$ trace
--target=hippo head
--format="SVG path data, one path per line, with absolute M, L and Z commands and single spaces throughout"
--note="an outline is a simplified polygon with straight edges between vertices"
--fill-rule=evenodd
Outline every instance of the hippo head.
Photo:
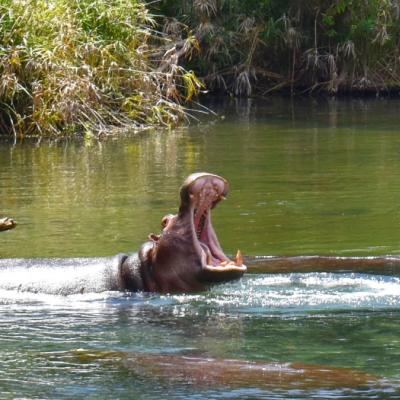
M 139 252 L 142 268 L 143 281 L 150 291 L 164 292 L 191 291 L 201 290 L 214 283 L 240 278 L 247 269 L 239 250 L 233 262 L 225 255 L 219 243 L 211 222 L 211 211 L 227 194 L 229 187 L 228 182 L 222 177 L 208 173 L 194 173 L 187 178 L 180 189 L 180 196 L 181 200 L 178 215 L 166 215 L 162 221 L 162 233 L 158 235 L 149 235 L 151 241 L 144 244 Z

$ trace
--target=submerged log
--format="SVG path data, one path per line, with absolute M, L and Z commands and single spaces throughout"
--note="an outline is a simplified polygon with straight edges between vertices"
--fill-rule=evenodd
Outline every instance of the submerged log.
M 116 351 L 109 351 L 77 349 L 70 354 L 81 362 L 99 362 L 110 363 L 114 368 L 118 365 L 139 375 L 158 378 L 167 378 L 170 382 L 183 383 L 189 382 L 193 386 L 214 386 L 218 385 L 234 387 L 285 388 L 309 389 L 316 388 L 324 389 L 369 387 L 379 385 L 379 378 L 371 374 L 356 369 L 323 365 L 317 365 L 301 363 L 257 361 L 234 359 L 226 359 L 176 354 L 150 353 L 135 353 Z
M 248 256 L 244 257 L 244 262 L 248 267 L 248 272 L 253 273 L 279 273 L 302 272 L 357 272 L 381 274 L 386 273 L 391 275 L 400 274 L 400 255 L 364 256 L 330 256 L 308 255 L 301 255 L 299 256 Z
M 6 217 L 2 217 L 4 218 L 0 218 L 0 231 L 3 231 L 15 228 L 16 224 L 17 225 L 15 221 L 13 219 Z

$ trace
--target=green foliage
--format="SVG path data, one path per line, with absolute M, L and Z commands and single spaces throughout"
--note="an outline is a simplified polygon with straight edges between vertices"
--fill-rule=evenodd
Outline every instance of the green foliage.
M 16 136 L 31 135 L 62 135 L 76 133 L 100 135 L 109 132 L 111 128 L 141 127 L 151 125 L 176 125 L 185 115 L 183 108 L 169 98 L 167 93 L 171 85 L 178 87 L 185 84 L 184 70 L 178 66 L 173 72 L 164 66 L 164 72 L 158 72 L 160 47 L 168 38 L 164 40 L 153 30 L 154 20 L 140 0 L 0 0 L 0 131 L 12 133 Z M 179 90 L 174 96 L 179 98 Z
M 179 35 L 184 36 L 187 31 L 193 32 L 200 44 L 201 51 L 187 65 L 203 78 L 210 89 L 228 91 L 236 94 L 267 93 L 272 90 L 289 89 L 294 92 L 320 89 L 331 92 L 358 90 L 387 90 L 400 88 L 399 52 L 400 32 L 400 4 L 398 0 L 249 0 L 245 1 L 233 0 L 164 0 L 153 4 L 158 12 L 180 23 L 181 29 Z

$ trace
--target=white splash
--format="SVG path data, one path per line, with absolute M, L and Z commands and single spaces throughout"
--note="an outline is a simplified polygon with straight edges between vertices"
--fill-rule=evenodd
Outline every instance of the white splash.
M 245 312 L 292 311 L 305 311 L 327 309 L 337 310 L 360 309 L 379 309 L 400 307 L 400 277 L 388 276 L 348 273 L 294 273 L 292 274 L 264 275 L 249 275 L 243 279 L 239 285 L 227 284 L 213 289 L 213 295 L 206 300 L 209 305 L 223 306 Z
M 35 308 L 40 306 L 63 309 L 77 309 L 86 310 L 100 309 L 104 307 L 124 305 L 135 306 L 148 306 L 159 309 L 171 309 L 179 315 L 189 313 L 199 313 L 203 308 L 224 313 L 297 313 L 319 311 L 330 311 L 371 309 L 375 310 L 396 308 L 400 307 L 400 278 L 393 276 L 374 275 L 350 273 L 291 273 L 293 274 L 247 275 L 240 281 L 214 286 L 211 290 L 200 293 L 165 295 L 138 293 L 132 294 L 117 292 L 111 292 L 76 294 L 66 296 L 25 292 L 13 290 L 0 290 L 0 308 L 9 305 L 22 305 Z

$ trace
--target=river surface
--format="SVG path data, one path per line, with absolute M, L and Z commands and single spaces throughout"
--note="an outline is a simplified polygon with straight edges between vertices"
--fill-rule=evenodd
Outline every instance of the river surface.
M 198 114 L 200 125 L 171 132 L 149 132 L 101 142 L 91 141 L 0 143 L 0 216 L 10 216 L 18 221 L 17 229 L 0 233 L 0 257 L 50 257 L 103 256 L 135 251 L 151 232 L 159 232 L 162 215 L 177 211 L 179 185 L 193 171 L 209 171 L 226 177 L 232 186 L 227 200 L 213 211 L 213 223 L 225 252 L 232 255 L 239 247 L 246 255 L 357 255 L 400 254 L 400 100 L 278 99 L 211 102 L 207 105 L 218 113 L 217 117 Z M 176 295 L 110 293 L 58 296 L 0 291 L 0 399 L 9 399 L 301 399 L 398 399 L 400 395 L 400 271 L 372 275 L 358 271 L 340 272 L 248 273 L 239 281 L 217 286 L 206 292 Z M 346 374 L 351 378 L 332 382 L 326 375 L 316 382 L 309 371 L 328 371 L 328 375 Z M 226 379 L 212 379 L 214 365 L 233 365 Z M 300 362 L 306 373 L 297 377 L 286 366 Z M 265 365 L 265 380 L 255 379 L 255 365 Z M 197 376 L 186 369 L 189 357 L 194 357 Z M 361 383 L 352 384 L 352 373 L 361 375 Z M 240 373 L 243 368 L 251 370 L 244 378 Z

